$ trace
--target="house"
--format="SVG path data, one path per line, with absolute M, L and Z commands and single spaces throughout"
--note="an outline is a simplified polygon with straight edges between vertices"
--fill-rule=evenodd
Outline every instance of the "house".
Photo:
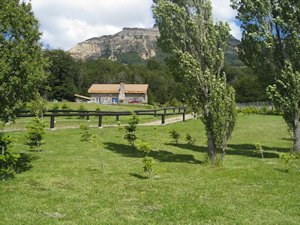
M 140 103 L 147 104 L 148 102 L 148 97 L 147 92 L 148 88 L 148 84 L 129 84 L 122 83 L 118 84 L 94 84 L 88 89 L 88 93 L 91 95 L 91 102 L 93 102 L 103 104 L 107 104 L 128 103 Z
M 90 102 L 91 100 L 91 98 L 86 96 L 75 94 L 74 93 L 75 99 L 75 101 L 79 103 L 82 102 Z

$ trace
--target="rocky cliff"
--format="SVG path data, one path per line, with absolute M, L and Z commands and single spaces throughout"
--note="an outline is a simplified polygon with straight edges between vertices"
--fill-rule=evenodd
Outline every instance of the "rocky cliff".
M 74 47 L 69 50 L 69 52 L 74 58 L 86 60 L 86 59 L 107 58 L 114 60 L 116 60 L 120 57 L 125 54 L 132 53 L 137 53 L 140 58 L 144 60 L 151 58 L 156 56 L 157 52 L 157 47 L 156 43 L 159 32 L 157 28 L 141 29 L 143 28 L 124 28 L 122 31 L 116 34 L 103 36 L 96 38 L 92 38 L 78 44 Z
M 69 50 L 69 53 L 76 59 L 86 60 L 87 59 L 108 58 L 112 60 L 116 60 L 127 63 L 131 63 L 145 60 L 153 57 L 157 57 L 160 62 L 164 57 L 162 53 L 157 46 L 157 38 L 160 36 L 158 28 L 154 27 L 155 28 L 123 28 L 123 30 L 113 35 L 107 35 L 99 37 L 92 38 L 78 44 L 74 47 Z M 227 55 L 230 54 L 230 58 L 234 58 L 234 60 L 237 60 L 237 56 L 236 49 L 238 42 L 235 38 L 231 36 L 229 42 L 229 46 L 227 51 Z

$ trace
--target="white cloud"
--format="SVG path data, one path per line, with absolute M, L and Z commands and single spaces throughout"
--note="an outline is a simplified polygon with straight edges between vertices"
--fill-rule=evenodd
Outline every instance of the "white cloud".
M 41 0 L 31 0 L 33 10 L 40 23 L 43 34 L 42 38 L 42 42 L 49 45 L 53 48 L 61 48 L 66 50 L 72 47 L 77 43 L 93 37 L 116 33 L 124 27 L 149 27 L 153 26 L 153 22 L 151 10 L 152 0 L 67 0 L 53 0 L 49 1 Z
M 40 23 L 43 34 L 42 39 L 43 43 L 53 48 L 61 48 L 67 50 L 76 44 L 90 38 L 104 35 L 113 34 L 119 31 L 124 27 L 152 27 L 154 23 L 151 10 L 152 0 L 31 0 L 34 13 Z M 216 20 L 226 21 L 230 23 L 232 35 L 239 36 L 239 29 L 234 22 L 235 12 L 230 8 L 229 4 L 230 0 L 212 0 L 213 10 L 213 14 Z
M 230 6 L 230 0 L 212 0 L 213 14 L 215 20 L 220 21 L 224 21 L 228 22 L 229 25 L 231 30 L 230 32 L 235 38 L 240 39 L 241 39 L 241 32 L 240 28 L 236 23 L 235 19 L 236 13 Z

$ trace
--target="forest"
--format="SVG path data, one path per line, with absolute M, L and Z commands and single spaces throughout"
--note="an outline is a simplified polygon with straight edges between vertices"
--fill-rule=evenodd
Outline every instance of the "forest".
M 127 60 L 126 63 L 123 61 L 112 61 L 108 59 L 98 59 L 94 60 L 78 61 L 72 58 L 67 52 L 58 49 L 44 50 L 45 55 L 48 59 L 49 65 L 47 70 L 49 74 L 47 81 L 40 92 L 49 100 L 56 100 L 60 101 L 65 100 L 70 101 L 74 101 L 74 94 L 78 94 L 87 95 L 88 88 L 94 83 L 118 83 L 122 82 L 129 83 L 145 83 L 149 84 L 149 103 L 152 104 L 176 106 L 185 102 L 183 86 L 179 76 L 176 75 L 176 72 L 170 70 L 171 61 L 167 57 L 163 60 L 154 58 L 145 61 Z M 236 91 L 236 97 L 238 102 L 247 102 L 262 101 L 266 100 L 265 92 L 265 88 L 261 83 L 257 76 L 248 68 L 242 64 L 234 53 L 227 51 L 225 57 L 225 65 L 222 71 L 226 73 L 229 84 L 233 86 Z M 131 57 L 134 59 L 137 57 Z

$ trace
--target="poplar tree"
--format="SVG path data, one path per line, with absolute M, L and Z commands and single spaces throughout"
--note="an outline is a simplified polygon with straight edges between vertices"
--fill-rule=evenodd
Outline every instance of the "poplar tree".
M 243 32 L 240 48 L 240 56 L 243 62 L 254 70 L 263 77 L 267 84 L 272 85 L 268 87 L 268 92 L 276 108 L 282 111 L 285 120 L 288 126 L 291 131 L 294 144 L 293 148 L 295 152 L 300 152 L 300 133 L 299 120 L 300 114 L 299 110 L 300 98 L 300 13 L 300 0 L 231 0 L 232 6 L 238 13 L 237 17 L 240 21 Z
M 236 119 L 236 115 L 235 94 L 233 89 L 226 84 L 226 75 L 220 73 L 224 63 L 224 52 L 227 42 L 229 34 L 229 25 L 221 22 L 213 23 L 211 3 L 209 0 L 187 0 L 183 1 L 177 0 L 157 0 L 153 7 L 154 16 L 161 35 L 159 39 L 159 44 L 163 50 L 170 52 L 172 54 L 173 68 L 181 77 L 184 84 L 186 97 L 195 110 L 200 111 L 202 120 L 205 126 L 208 142 L 208 154 L 212 163 L 215 163 L 217 156 L 217 150 L 222 150 L 222 160 L 227 146 L 227 142 L 230 137 L 234 127 Z
M 0 0 L 0 120 L 7 121 L 14 118 L 18 110 L 27 102 L 32 101 L 37 94 L 40 87 L 46 78 L 44 71 L 45 67 L 47 64 L 44 58 L 40 43 L 39 42 L 41 34 L 39 31 L 39 25 L 33 14 L 30 3 L 21 2 L 18 0 Z

